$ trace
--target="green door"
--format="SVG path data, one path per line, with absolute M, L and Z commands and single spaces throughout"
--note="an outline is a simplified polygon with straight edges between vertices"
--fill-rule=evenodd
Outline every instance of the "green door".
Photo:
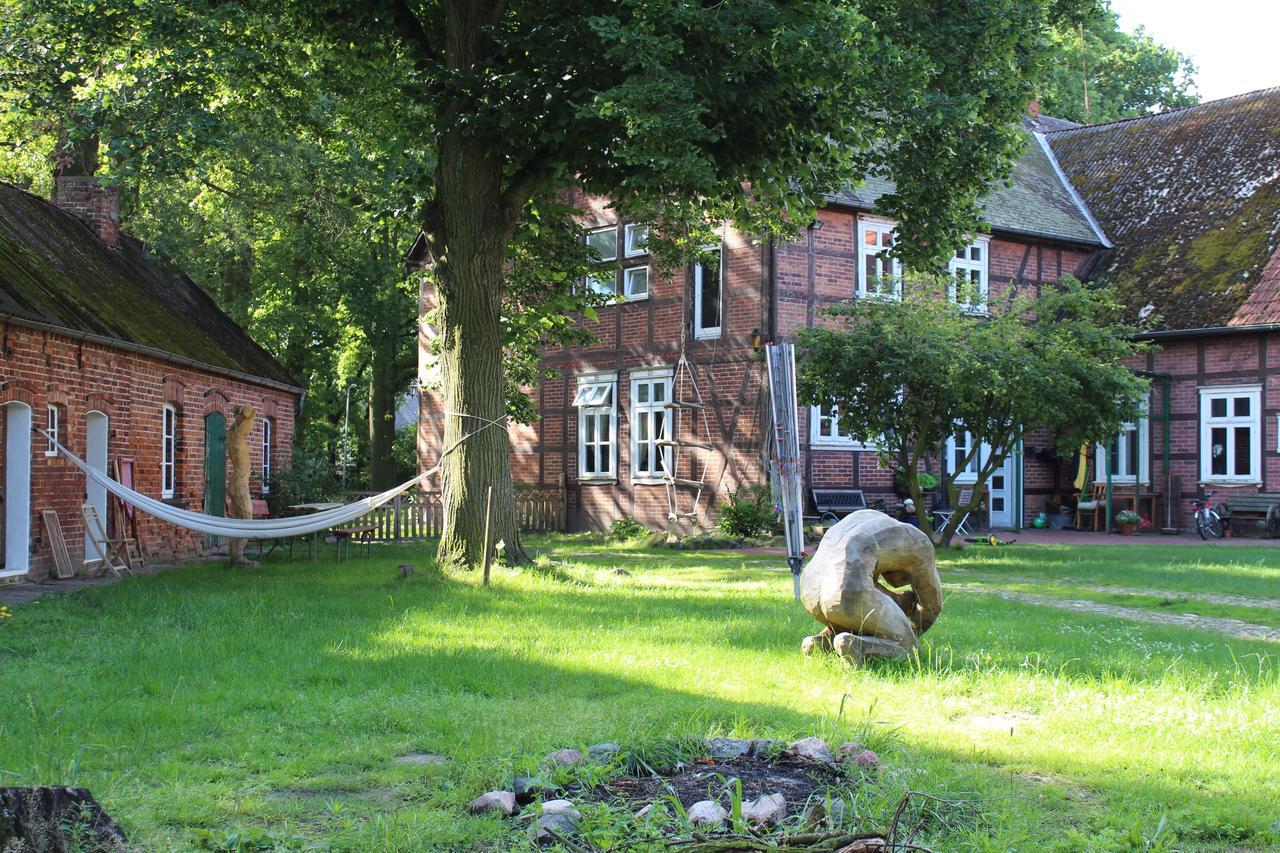
M 205 487 L 204 514 L 221 517 L 225 515 L 226 453 L 226 421 L 222 414 L 215 412 L 205 416 Z M 205 537 L 206 548 L 220 547 L 223 538 L 210 534 Z

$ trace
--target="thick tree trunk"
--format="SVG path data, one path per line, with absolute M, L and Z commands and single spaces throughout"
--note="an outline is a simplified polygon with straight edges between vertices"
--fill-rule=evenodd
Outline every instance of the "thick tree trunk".
M 395 418 L 398 393 L 397 380 L 397 360 L 398 342 L 392 334 L 380 333 L 371 340 L 370 364 L 368 426 L 370 454 L 369 461 L 370 488 L 375 491 L 382 491 L 396 484 L 397 476 L 393 448 L 395 437 Z

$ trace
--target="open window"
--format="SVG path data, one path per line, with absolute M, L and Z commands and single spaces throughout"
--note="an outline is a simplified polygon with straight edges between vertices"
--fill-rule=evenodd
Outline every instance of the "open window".
M 579 381 L 573 404 L 578 410 L 578 475 L 580 480 L 616 480 L 616 376 L 603 377 L 581 377 Z
M 696 263 L 693 268 L 694 304 L 694 338 L 703 339 L 718 338 L 721 334 L 722 323 L 723 253 L 721 247 L 715 247 L 711 252 L 711 259 L 704 263 Z

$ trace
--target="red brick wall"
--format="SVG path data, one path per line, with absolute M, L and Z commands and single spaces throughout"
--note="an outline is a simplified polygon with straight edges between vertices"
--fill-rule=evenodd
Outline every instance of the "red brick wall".
M 44 429 L 47 404 L 61 405 L 60 441 L 82 459 L 86 451 L 86 421 L 89 411 L 100 410 L 109 417 L 108 461 L 132 457 L 135 489 L 160 498 L 162 408 L 167 401 L 175 404 L 179 412 L 176 500 L 189 509 L 203 511 L 204 479 L 204 415 L 218 410 L 230 421 L 232 405 L 253 404 L 259 416 L 273 418 L 273 465 L 277 471 L 289 464 L 296 402 L 292 393 L 171 364 L 160 359 L 9 325 L 0 354 L 0 403 L 21 402 L 33 407 L 33 423 Z M 85 477 L 62 457 L 46 457 L 44 437 L 33 433 L 31 462 L 32 506 L 31 545 L 32 577 L 47 577 L 53 558 L 39 511 L 56 509 L 73 563 L 78 565 L 84 558 L 84 533 L 80 508 L 85 496 Z M 140 515 L 140 532 L 148 557 L 167 559 L 200 553 L 204 536 Z M 254 495 L 261 492 L 262 427 L 256 426 L 250 438 Z M 0 451 L 0 480 L 3 484 L 4 454 Z
M 542 417 L 535 425 L 511 428 L 513 476 L 523 482 L 552 486 L 563 471 L 567 475 L 573 528 L 599 528 L 626 514 L 654 528 L 668 528 L 666 487 L 630 482 L 630 376 L 637 369 L 676 365 L 682 328 L 690 325 L 691 272 L 684 269 L 668 274 L 652 272 L 649 299 L 602 308 L 596 321 L 581 321 L 599 340 L 591 346 L 548 352 L 543 363 L 557 374 L 529 391 Z M 856 212 L 833 208 L 818 212 L 821 228 L 810 228 L 797 240 L 774 248 L 732 232 L 725 239 L 726 272 L 722 337 L 713 341 L 687 340 L 687 353 L 709 405 L 710 441 L 718 450 L 709 459 L 709 477 L 717 482 L 711 503 L 704 496 L 696 524 L 711 525 L 729 491 L 764 479 L 764 438 L 760 429 L 768 404 L 761 356 L 750 349 L 750 334 L 758 328 L 765 339 L 785 337 L 801 327 L 819 322 L 822 309 L 856 294 Z M 607 483 L 578 483 L 577 410 L 571 406 L 578 374 L 615 371 L 618 375 L 618 480 Z M 1052 245 L 991 238 L 989 276 L 991 299 L 996 299 L 1015 282 L 1035 287 L 1076 272 L 1089 254 Z M 800 412 L 799 428 L 808 484 L 864 488 L 870 500 L 892 497 L 892 474 L 879 466 L 875 453 L 810 448 L 807 410 Z M 442 404 L 439 394 L 422 395 L 419 444 L 421 458 L 433 460 L 439 452 Z M 1027 460 L 1027 518 L 1042 510 L 1043 497 L 1054 490 L 1052 470 L 1036 460 Z M 617 221 L 602 199 L 575 198 L 588 229 Z M 422 362 L 428 365 L 431 330 L 423 329 Z M 433 305 L 432 294 L 424 282 L 423 310 Z M 687 463 L 678 476 L 692 475 Z

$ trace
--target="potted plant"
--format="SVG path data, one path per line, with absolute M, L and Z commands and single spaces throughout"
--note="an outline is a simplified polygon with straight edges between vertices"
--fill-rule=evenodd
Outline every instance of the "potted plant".
M 919 472 L 916 477 L 922 494 L 932 491 L 938 484 L 937 477 L 929 472 Z M 908 497 L 910 493 L 908 488 L 904 469 L 896 468 L 894 474 L 894 483 L 895 493 L 901 497 Z
M 1125 509 L 1116 513 L 1113 519 L 1118 527 L 1120 533 L 1124 535 L 1134 535 L 1137 526 L 1141 520 L 1140 516 L 1133 510 Z

